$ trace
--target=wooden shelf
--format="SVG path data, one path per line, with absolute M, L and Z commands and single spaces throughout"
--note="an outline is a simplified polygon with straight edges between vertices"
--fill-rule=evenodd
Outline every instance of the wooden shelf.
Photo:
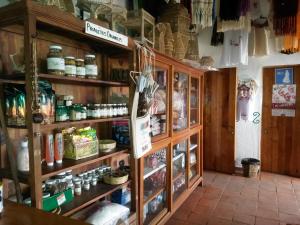
M 197 148 L 199 146 L 196 144 L 191 144 L 190 147 L 189 151 L 190 150 L 191 151 Z
M 154 168 L 154 169 L 146 167 L 144 169 L 144 180 L 146 179 L 155 173 L 162 169 L 166 167 L 166 163 L 164 163 L 160 162 L 158 167 Z
M 147 204 L 160 194 L 165 190 L 165 186 L 164 188 L 162 188 L 158 190 L 151 195 L 144 201 L 144 205 L 146 205 Z
M 29 173 L 22 172 L 18 171 L 17 173 L 18 177 L 20 183 L 27 184 L 29 184 Z M 2 178 L 13 180 L 12 174 L 9 168 L 0 168 L 1 179 Z
M 38 74 L 38 78 L 45 80 L 47 80 L 53 83 L 69 84 L 78 85 L 98 86 L 107 87 L 125 87 L 129 86 L 129 83 L 121 82 L 109 81 L 97 79 L 91 79 L 72 77 L 63 76 L 47 74 L 40 73 L 42 74 Z M 0 75 L 0 83 L 21 84 L 25 84 L 25 75 L 23 74 L 13 74 L 11 75 Z
M 174 157 L 173 158 L 172 160 L 173 162 L 177 160 L 185 155 L 184 153 L 181 153 L 176 156 Z
M 181 172 L 179 172 L 173 179 L 173 183 L 182 176 L 185 176 L 185 173 Z
M 110 122 L 120 120 L 128 120 L 129 118 L 129 116 L 126 116 L 122 117 L 117 117 L 101 119 L 92 119 L 76 121 L 57 122 L 50 124 L 41 125 L 41 130 L 50 130 L 58 128 L 70 127 L 72 126 L 90 124 L 97 123 Z
M 108 81 L 95 79 L 91 79 L 72 77 L 62 76 L 46 74 L 39 74 L 38 77 L 42 79 L 44 79 L 50 81 L 54 83 L 70 84 L 83 85 L 99 86 L 108 87 L 116 87 L 129 86 L 129 83 L 122 82 Z
M 75 213 L 81 209 L 86 207 L 102 198 L 107 197 L 105 196 L 109 195 L 122 187 L 127 185 L 131 182 L 129 181 L 128 181 L 123 184 L 119 185 L 110 185 L 102 183 L 100 183 L 95 186 L 91 186 L 89 191 L 82 190 L 82 192 L 81 196 L 74 196 L 74 198 L 71 202 L 61 206 L 61 215 L 68 216 L 69 216 Z
M 55 163 L 53 167 L 48 167 L 44 162 L 42 165 L 42 180 L 45 180 L 59 173 L 64 172 L 68 170 L 72 170 L 96 163 L 115 156 L 126 153 L 130 153 L 129 152 L 128 148 L 123 150 L 116 150 L 115 152 L 104 154 L 106 153 L 99 153 L 99 155 L 79 160 L 63 159 L 63 160 L 62 164 L 56 164 Z

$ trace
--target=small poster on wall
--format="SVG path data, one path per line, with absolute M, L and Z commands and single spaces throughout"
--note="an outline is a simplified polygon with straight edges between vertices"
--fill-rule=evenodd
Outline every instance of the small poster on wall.
M 277 85 L 273 85 L 272 104 L 272 116 L 280 116 L 295 117 L 296 103 L 296 85 L 281 85 L 275 84 Z
M 275 83 L 278 84 L 284 84 L 288 85 L 289 84 L 293 84 L 293 68 L 277 68 L 279 69 L 275 69 Z

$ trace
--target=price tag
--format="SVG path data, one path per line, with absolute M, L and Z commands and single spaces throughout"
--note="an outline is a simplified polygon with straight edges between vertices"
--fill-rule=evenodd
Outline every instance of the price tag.
M 62 205 L 66 200 L 65 194 L 63 193 L 57 197 L 57 200 L 58 206 Z

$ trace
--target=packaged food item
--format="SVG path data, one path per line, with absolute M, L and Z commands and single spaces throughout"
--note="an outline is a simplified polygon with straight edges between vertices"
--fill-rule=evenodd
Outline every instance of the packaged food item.
M 82 119 L 82 113 L 81 106 L 78 104 L 73 104 L 70 110 L 70 120 L 73 121 L 78 121 Z
M 21 142 L 17 154 L 17 167 L 19 171 L 24 172 L 29 172 L 29 157 L 28 142 L 28 138 L 24 138 Z
M 49 52 L 47 58 L 47 70 L 49 74 L 58 75 L 64 75 L 65 71 L 65 61 L 63 57 L 62 48 L 61 46 L 57 45 L 53 45 L 49 46 Z
M 54 149 L 54 154 L 55 162 L 59 164 L 63 163 L 62 162 L 62 160 L 64 152 L 64 148 L 63 137 L 62 130 L 58 129 L 56 130 L 55 131 Z
M 75 57 L 70 56 L 66 56 L 64 60 L 65 60 L 65 75 L 68 76 L 75 77 L 76 75 L 76 68 Z
M 45 142 L 44 140 L 45 146 L 45 150 L 46 160 L 47 166 L 53 166 L 54 164 L 54 145 L 53 134 L 46 134 L 45 137 Z
M 84 61 L 83 59 L 77 59 L 75 60 L 76 66 L 76 76 L 80 78 L 85 78 L 86 76 L 86 71 Z
M 98 68 L 96 62 L 96 56 L 91 54 L 89 54 L 85 56 L 85 67 L 86 77 L 90 79 L 97 79 L 98 73 Z
M 55 119 L 55 99 L 56 99 L 54 90 L 52 88 L 52 84 L 47 81 L 43 81 L 43 80 L 38 82 L 39 86 L 39 99 L 41 112 L 43 116 L 44 120 L 43 120 L 42 124 L 50 124 L 54 123 Z

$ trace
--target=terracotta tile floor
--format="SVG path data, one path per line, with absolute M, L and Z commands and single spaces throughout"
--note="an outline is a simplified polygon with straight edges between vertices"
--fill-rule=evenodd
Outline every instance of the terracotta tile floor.
M 269 225 L 300 224 L 300 178 L 294 178 L 286 176 L 268 173 L 261 173 L 261 180 L 254 178 L 246 178 L 239 176 L 232 176 L 213 172 L 205 171 L 204 176 L 204 186 L 197 188 L 181 207 L 176 212 L 166 224 L 167 225 L 259 225 Z

